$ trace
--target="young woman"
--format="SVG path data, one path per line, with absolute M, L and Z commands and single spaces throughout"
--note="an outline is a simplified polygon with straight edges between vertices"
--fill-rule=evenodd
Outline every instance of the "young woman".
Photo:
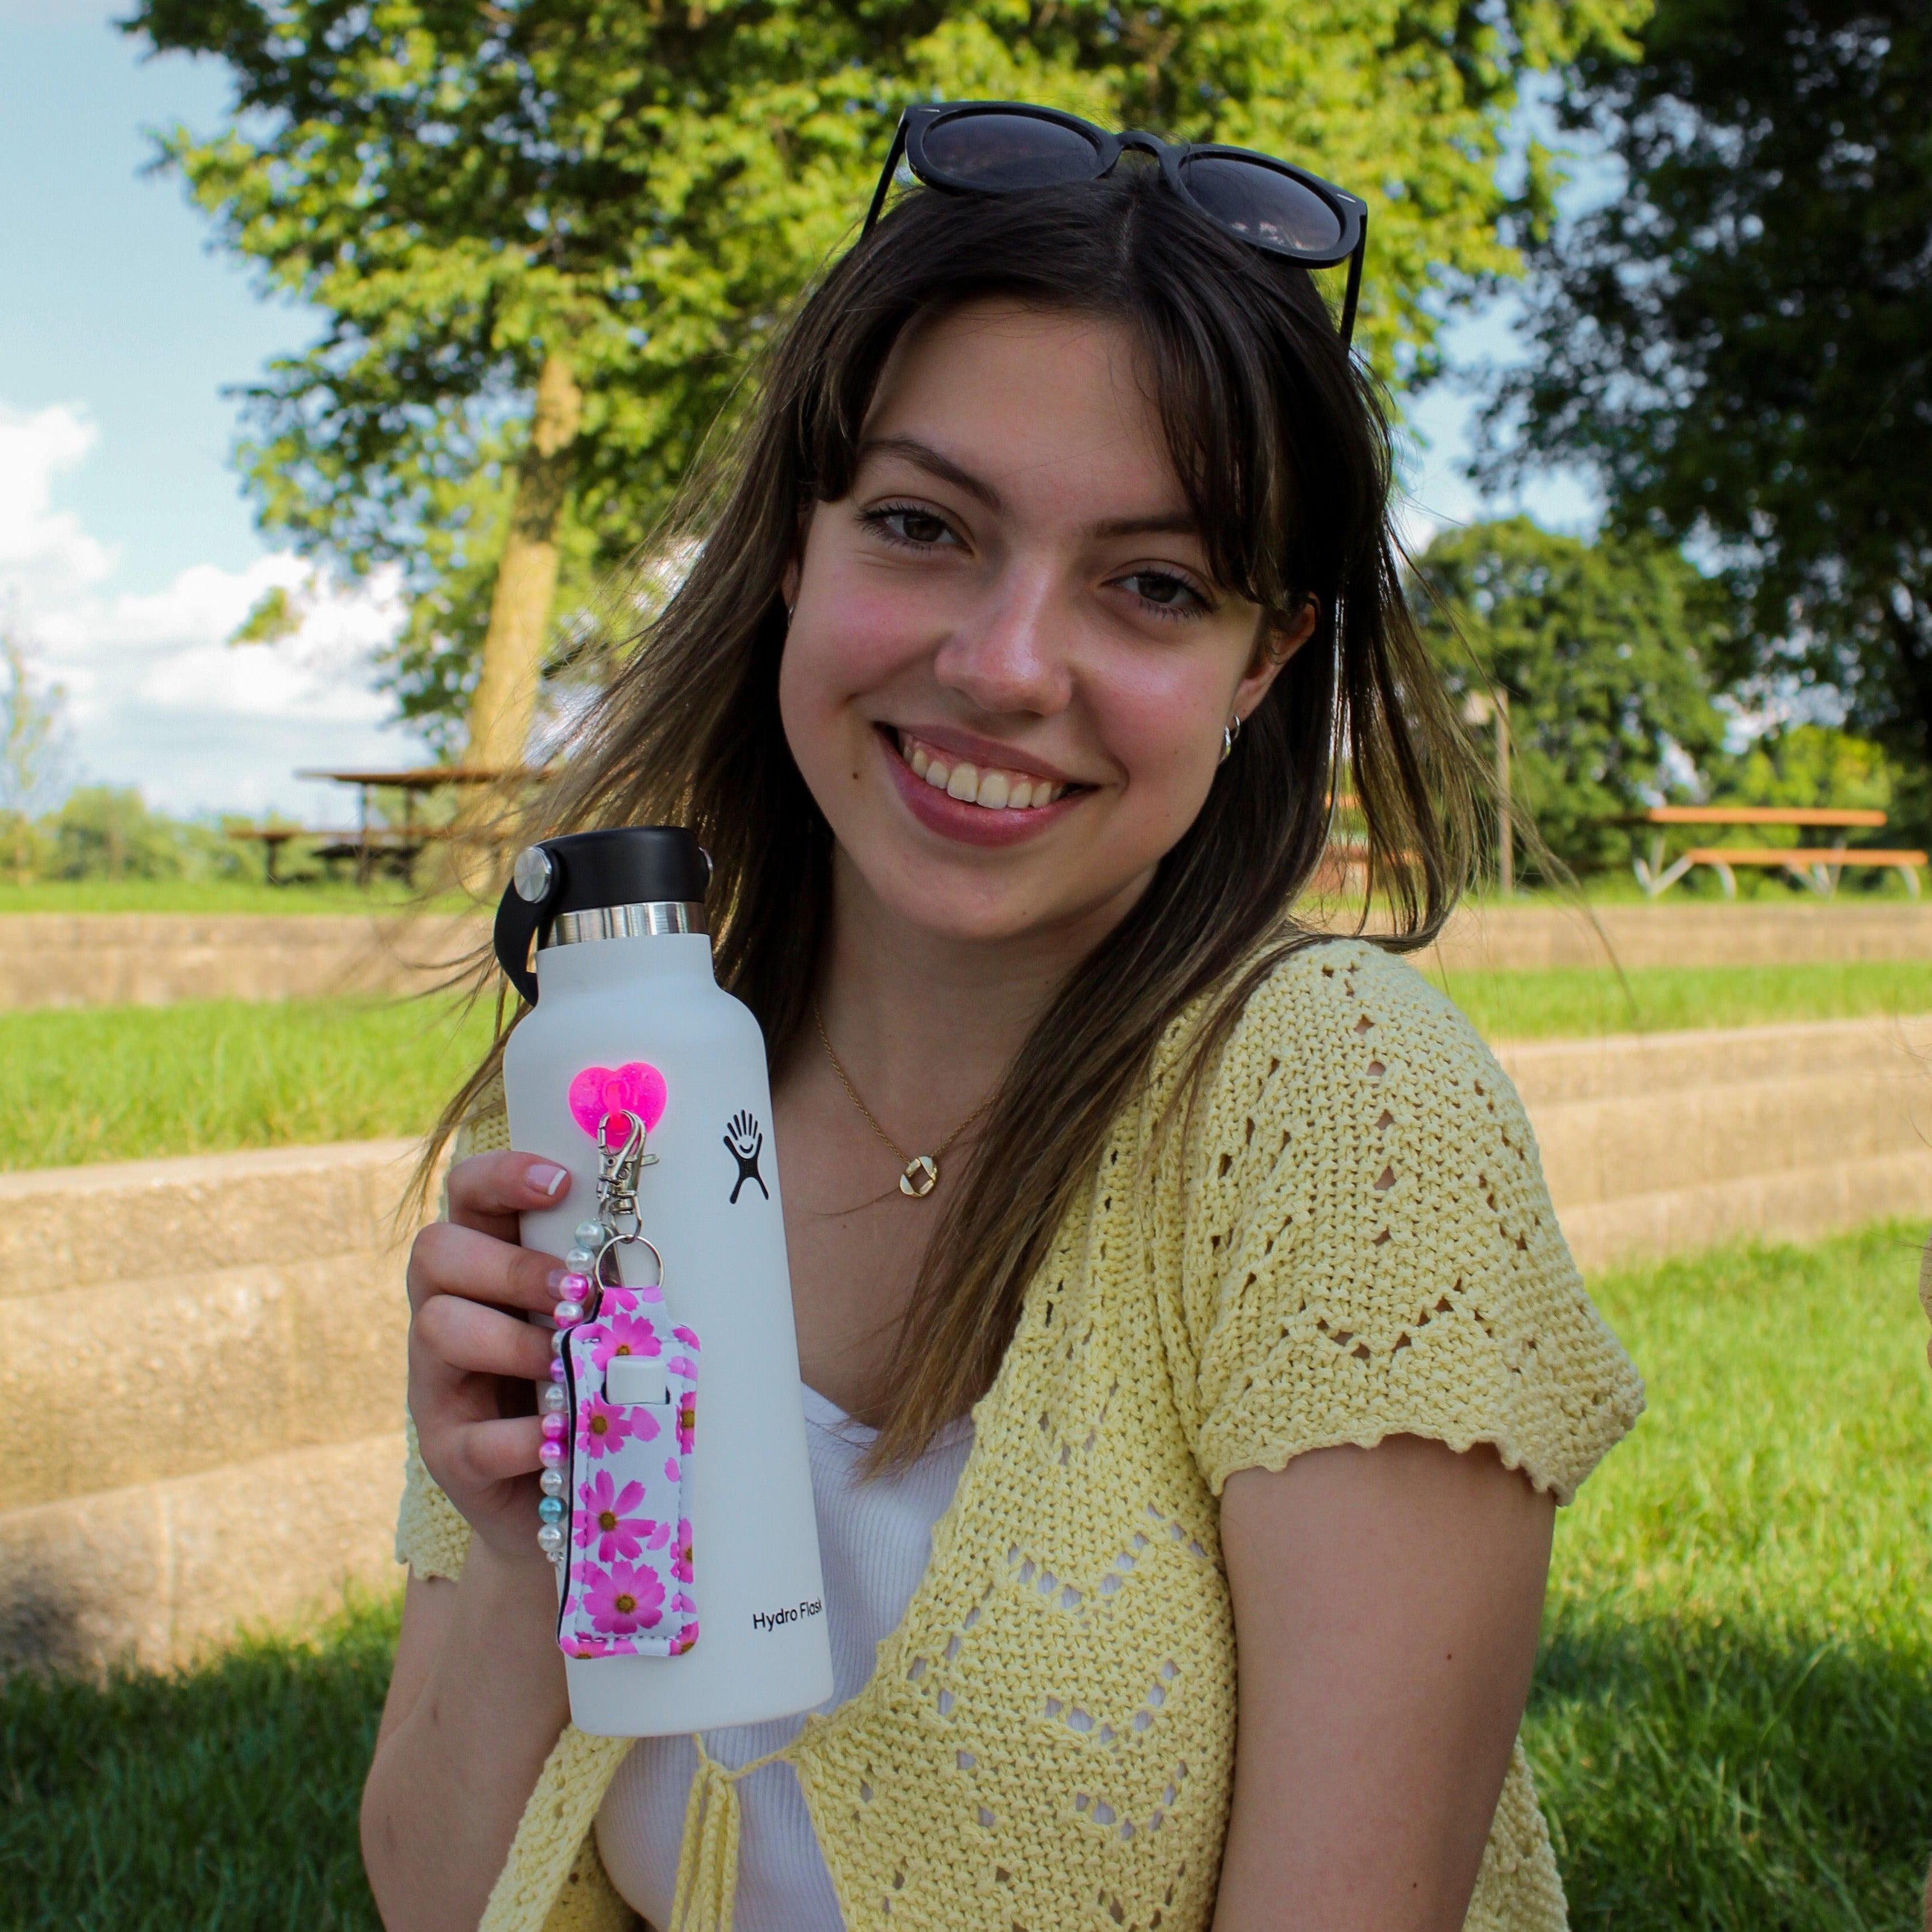
M 1358 797 L 1402 946 L 1426 943 L 1450 908 L 1468 842 L 1460 741 L 1404 610 L 1390 536 L 1385 425 L 1306 269 L 1359 243 L 1358 204 L 1274 162 L 1113 142 L 1060 117 L 956 109 L 908 117 L 915 190 L 832 269 L 791 324 L 699 520 L 694 566 L 602 698 L 542 828 L 680 821 L 710 850 L 718 974 L 765 1028 L 838 1681 L 834 1705 L 806 1720 L 632 1746 L 569 1729 L 550 1568 L 536 1544 L 538 1423 L 503 1390 L 544 1376 L 557 1261 L 515 1246 L 517 1211 L 548 1202 L 557 1171 L 506 1148 L 493 1065 L 463 1095 L 447 1220 L 419 1237 L 410 1263 L 412 1461 L 398 1547 L 412 1568 L 396 1670 L 363 1810 L 368 1868 L 392 1929 L 632 1924 L 775 1932 L 897 1928 L 1356 1932 L 1562 1926 L 1562 1894 L 1516 1736 L 1534 1656 L 1554 1514 L 1641 1407 L 1634 1372 L 1589 1304 L 1557 1228 L 1521 1106 L 1466 1022 L 1383 943 L 1325 938 L 1295 922 L 1343 783 Z M 896 1184 L 921 1154 L 937 1172 L 923 1196 Z

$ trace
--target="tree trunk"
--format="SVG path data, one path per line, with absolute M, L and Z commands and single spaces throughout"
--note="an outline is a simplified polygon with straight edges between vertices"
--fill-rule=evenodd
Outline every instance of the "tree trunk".
M 582 399 L 566 358 L 555 350 L 547 355 L 540 373 L 528 446 L 519 465 L 515 493 L 494 587 L 480 676 L 471 702 L 466 764 L 500 770 L 520 766 L 526 754 L 559 570 L 556 526 L 573 478 Z

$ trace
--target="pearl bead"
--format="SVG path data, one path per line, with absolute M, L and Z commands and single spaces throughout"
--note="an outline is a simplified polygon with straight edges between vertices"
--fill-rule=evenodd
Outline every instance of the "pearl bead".
M 560 1359 L 554 1359 L 550 1366 L 550 1376 L 553 1384 L 560 1386 L 566 1379 L 566 1372 L 564 1364 Z
M 541 1473 L 540 1484 L 545 1497 L 555 1497 L 561 1495 L 567 1480 L 560 1468 L 546 1468 Z
M 582 1319 L 585 1311 L 583 1304 L 574 1300 L 565 1300 L 558 1301 L 553 1310 L 554 1318 L 560 1327 L 574 1324 Z
M 547 1440 L 560 1440 L 566 1432 L 567 1424 L 565 1417 L 555 1414 L 547 1414 L 542 1419 L 542 1433 Z
M 594 1250 L 602 1246 L 607 1238 L 606 1232 L 600 1221 L 587 1219 L 578 1224 L 574 1232 L 574 1240 L 580 1247 Z
M 540 1459 L 547 1467 L 556 1468 L 566 1460 L 568 1453 L 565 1445 L 560 1441 L 547 1440 L 542 1444 L 539 1451 Z
M 587 1276 L 596 1262 L 596 1253 L 592 1251 L 580 1246 L 571 1249 L 564 1256 L 564 1265 L 572 1272 Z
M 560 1520 L 565 1512 L 565 1504 L 560 1497 L 546 1496 L 540 1502 L 538 1514 L 544 1522 L 555 1522 Z
M 542 1390 L 541 1401 L 542 1410 L 551 1413 L 561 1412 L 566 1408 L 568 1399 L 566 1393 L 560 1384 L 554 1383 Z
M 548 1553 L 560 1551 L 565 1540 L 562 1531 L 554 1524 L 546 1523 L 538 1530 L 537 1539 L 539 1547 Z
M 560 1328 L 553 1333 L 551 1347 L 554 1356 L 560 1356 L 568 1340 L 568 1330 Z
M 580 1298 L 591 1286 L 590 1277 L 586 1274 L 574 1272 L 566 1274 L 560 1285 L 562 1294 L 568 1298 Z

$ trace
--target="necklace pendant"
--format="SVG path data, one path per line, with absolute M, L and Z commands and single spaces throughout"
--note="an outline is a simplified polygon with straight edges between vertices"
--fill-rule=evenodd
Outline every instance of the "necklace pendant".
M 922 1198 L 932 1192 L 938 1182 L 938 1170 L 933 1156 L 921 1154 L 908 1162 L 898 1183 L 901 1192 L 910 1198 Z

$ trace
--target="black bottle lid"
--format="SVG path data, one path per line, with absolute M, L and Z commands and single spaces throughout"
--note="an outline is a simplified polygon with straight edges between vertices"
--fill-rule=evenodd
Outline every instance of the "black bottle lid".
M 693 835 L 681 826 L 653 826 L 618 827 L 560 836 L 529 847 L 519 854 L 494 922 L 495 950 L 502 969 L 526 1000 L 535 1004 L 538 984 L 529 964 L 531 942 L 561 914 L 644 904 L 702 904 L 710 877 L 710 862 Z

